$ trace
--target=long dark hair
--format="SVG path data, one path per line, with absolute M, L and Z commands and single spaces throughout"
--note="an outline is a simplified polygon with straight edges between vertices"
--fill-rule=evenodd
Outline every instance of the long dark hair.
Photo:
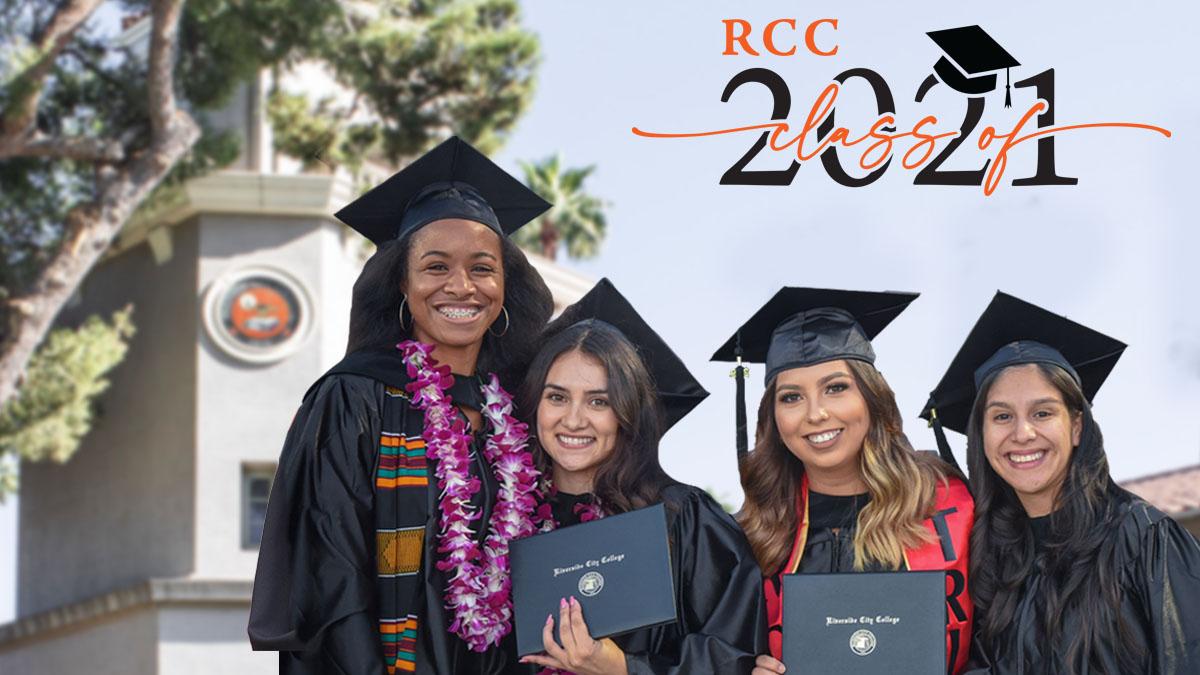
M 547 331 L 548 337 L 531 363 L 517 399 L 518 411 L 529 420 L 532 431 L 530 443 L 537 468 L 545 475 L 551 475 L 552 462 L 537 438 L 536 414 L 549 371 L 559 357 L 575 350 L 595 358 L 606 370 L 609 401 L 619 423 L 618 438 L 612 453 L 597 469 L 593 492 L 608 514 L 622 513 L 659 502 L 663 488 L 676 483 L 661 466 L 658 453 L 663 421 L 655 386 L 637 350 L 619 330 L 604 321 L 589 319 L 561 328 L 552 325 Z
M 498 338 L 490 330 L 485 334 L 476 370 L 481 373 L 496 372 L 504 383 L 520 377 L 533 352 L 537 336 L 553 313 L 553 299 L 544 281 L 520 249 L 506 237 L 500 237 L 504 282 L 504 303 L 509 319 L 508 329 Z M 363 350 L 392 350 L 398 342 L 411 338 L 411 319 L 407 331 L 400 326 L 399 315 L 413 234 L 411 232 L 400 239 L 383 243 L 366 263 L 353 288 L 347 353 Z
M 902 429 L 902 419 L 891 388 L 881 374 L 870 363 L 849 359 L 846 364 L 867 406 L 870 423 L 859 457 L 859 466 L 872 501 L 859 513 L 854 540 L 855 566 L 860 569 L 872 563 L 899 570 L 905 550 L 930 540 L 923 521 L 934 512 L 937 485 L 952 473 L 949 467 L 934 457 L 915 452 Z M 805 466 L 790 452 L 779 433 L 775 415 L 776 377 L 768 385 L 759 406 L 755 447 L 739 467 L 746 500 L 737 516 L 764 574 L 774 574 L 787 562 L 800 516 L 796 510 L 796 498 Z
M 1037 601 L 1038 641 L 1047 652 L 1038 663 L 1025 663 L 1028 672 L 1106 672 L 1098 653 L 1107 642 L 1123 673 L 1140 671 L 1142 651 L 1121 611 L 1120 571 L 1113 566 L 1122 503 L 1128 497 L 1110 478 L 1101 431 L 1078 384 L 1062 367 L 1046 364 L 1033 364 L 1060 393 L 1072 417 L 1082 416 L 1080 443 L 1071 454 L 1066 475 L 1051 513 L 1048 539 L 1043 545 L 1042 575 L 1045 581 Z M 988 653 L 1003 657 L 1019 645 L 1003 636 L 1015 618 L 1024 583 L 1036 569 L 1037 551 L 1030 520 L 1015 492 L 991 467 L 984 453 L 983 426 L 988 394 L 1002 370 L 989 376 L 980 386 L 968 425 L 968 465 L 975 502 L 975 521 L 971 537 L 970 589 L 977 611 L 977 634 Z M 1080 621 L 1068 634 L 1063 631 L 1062 617 L 1067 612 Z M 1065 639 L 1066 651 L 1054 649 Z M 1060 663 L 1054 653 L 1065 655 Z

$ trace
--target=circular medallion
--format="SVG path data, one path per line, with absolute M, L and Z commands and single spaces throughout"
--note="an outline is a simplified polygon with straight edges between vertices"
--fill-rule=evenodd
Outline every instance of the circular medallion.
M 294 352 L 302 343 L 312 322 L 311 302 L 302 285 L 287 273 L 271 268 L 255 267 L 242 269 L 225 275 L 211 285 L 205 299 L 204 321 L 209 335 L 223 350 L 241 360 L 258 363 L 277 361 Z
M 591 597 L 600 593 L 604 585 L 604 578 L 600 573 L 592 571 L 585 574 L 580 578 L 578 586 L 579 591 L 583 596 Z
M 876 646 L 876 636 L 869 630 L 861 629 L 854 632 L 851 636 L 849 642 L 850 649 L 857 655 L 862 656 L 866 656 L 873 652 Z

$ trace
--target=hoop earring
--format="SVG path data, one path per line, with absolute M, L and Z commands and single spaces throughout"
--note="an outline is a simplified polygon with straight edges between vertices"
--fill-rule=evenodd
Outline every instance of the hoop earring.
M 399 307 L 398 316 L 399 322 L 402 330 L 408 331 L 410 327 L 405 325 L 404 319 L 404 315 L 407 299 L 407 295 L 402 295 L 402 301 Z
M 491 327 L 489 327 L 488 332 L 495 337 L 503 337 L 508 331 L 510 327 L 510 320 L 508 312 L 506 307 L 502 305 L 502 310 L 505 320 L 505 325 L 503 331 L 497 334 L 497 333 L 492 332 Z

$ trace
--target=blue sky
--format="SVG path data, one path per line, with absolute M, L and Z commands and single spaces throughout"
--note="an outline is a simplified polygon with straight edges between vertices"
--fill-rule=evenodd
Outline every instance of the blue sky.
M 531 158 L 563 150 L 569 163 L 598 165 L 589 189 L 610 200 L 611 235 L 600 258 L 571 265 L 591 276 L 609 276 L 688 363 L 713 395 L 664 439 L 663 464 L 678 477 L 740 500 L 732 447 L 732 387 L 726 365 L 706 362 L 713 350 L 781 285 L 917 291 L 923 294 L 876 342 L 879 367 L 896 392 L 909 435 L 917 447 L 933 448 L 932 434 L 915 415 L 973 322 L 998 288 L 1027 299 L 1128 342 L 1130 347 L 1096 400 L 1115 478 L 1130 478 L 1200 461 L 1200 319 L 1181 310 L 1192 307 L 1200 273 L 1192 262 L 1200 243 L 1192 214 L 1198 99 L 1183 53 L 1197 11 L 1183 3 L 1009 3 L 994 8 L 977 3 L 853 3 L 717 3 L 622 3 L 627 12 L 600 12 L 585 3 L 542 2 L 527 3 L 525 19 L 540 34 L 545 58 L 539 73 L 539 95 L 500 159 Z M 885 77 L 896 97 L 900 127 L 930 113 L 954 130 L 963 116 L 964 101 L 941 86 L 916 105 L 913 94 L 941 53 L 924 32 L 979 23 L 1024 65 L 1012 71 L 1013 82 L 1053 67 L 1056 81 L 1056 123 L 1139 122 L 1170 128 L 1173 138 L 1136 130 L 1100 129 L 1068 132 L 1056 138 L 1058 173 L 1081 179 L 1072 187 L 1012 187 L 1010 179 L 1033 173 L 1033 143 L 1012 149 L 1005 183 L 989 198 L 977 187 L 913 186 L 914 173 L 895 166 L 868 188 L 845 188 L 831 181 L 816 161 L 803 165 L 789 187 L 719 186 L 719 176 L 755 139 L 745 134 L 689 140 L 643 139 L 630 133 L 631 126 L 662 131 L 701 131 L 765 122 L 772 104 L 765 88 L 747 84 L 725 104 L 718 100 L 727 80 L 746 67 L 769 67 L 788 82 L 796 126 L 830 78 L 851 67 L 869 67 Z M 838 18 L 837 40 L 838 56 L 723 56 L 723 18 L 743 18 L 756 27 L 789 16 L 801 26 L 819 18 Z M 861 131 L 873 119 L 872 103 L 862 84 L 847 86 L 836 120 Z M 1030 102 L 1031 89 L 1014 89 L 1014 108 L 1004 110 L 1001 91 L 988 97 L 983 125 L 1010 126 Z M 942 168 L 977 169 L 985 158 L 967 143 Z M 781 168 L 786 162 L 763 153 L 750 168 Z M 754 370 L 750 406 L 761 396 L 761 369 Z
M 663 465 L 680 480 L 714 488 L 730 502 L 741 502 L 733 451 L 732 388 L 727 366 L 706 359 L 748 315 L 783 285 L 922 292 L 922 297 L 875 341 L 879 367 L 894 388 L 914 445 L 932 449 L 932 434 L 915 415 L 975 319 L 997 288 L 1045 306 L 1131 344 L 1094 404 L 1117 480 L 1200 462 L 1200 317 L 1191 311 L 1200 282 L 1200 239 L 1192 209 L 1200 109 L 1190 51 L 1198 11 L 1189 3 L 920 3 L 753 2 L 577 2 L 538 0 L 523 3 L 525 23 L 540 35 L 543 57 L 535 102 L 498 158 L 506 167 L 561 151 L 568 164 L 598 166 L 587 187 L 609 201 L 610 235 L 599 258 L 566 264 L 591 277 L 608 276 L 689 365 L 713 395 L 665 437 Z M 1067 133 L 1056 139 L 1058 173 L 1080 178 L 1077 186 L 1021 188 L 1006 183 L 1033 170 L 1032 143 L 1012 150 L 1006 182 L 989 198 L 977 187 L 914 186 L 913 173 L 895 166 L 868 188 L 845 188 L 830 180 L 817 161 L 804 164 L 789 187 L 718 186 L 719 177 L 755 140 L 744 134 L 692 140 L 650 140 L 632 135 L 631 126 L 663 131 L 698 131 L 766 122 L 772 103 L 764 87 L 747 84 L 727 104 L 719 101 L 727 80 L 746 67 L 766 67 L 781 75 L 791 88 L 793 124 L 799 124 L 829 78 L 851 67 L 878 70 L 894 92 L 901 127 L 929 113 L 954 129 L 963 116 L 964 101 L 940 85 L 918 106 L 912 96 L 940 54 L 925 31 L 979 23 L 1023 64 L 1011 74 L 1014 82 L 1053 66 L 1056 79 L 1056 123 L 1143 122 L 1169 128 L 1170 140 L 1143 131 L 1098 129 Z M 790 16 L 801 26 L 819 18 L 838 18 L 836 57 L 723 56 L 723 18 L 744 18 L 757 27 Z M 13 512 L 0 507 L 0 621 L 11 615 Z M 874 117 L 862 83 L 845 89 L 836 121 L 864 132 Z M 1001 92 L 988 96 L 983 123 L 1005 128 L 1029 103 L 1030 89 L 1013 90 L 1014 108 L 1003 110 Z M 985 157 L 965 144 L 943 168 L 978 169 Z M 761 368 L 753 368 L 749 397 L 751 410 L 761 393 Z M 763 153 L 750 168 L 777 168 L 787 162 Z

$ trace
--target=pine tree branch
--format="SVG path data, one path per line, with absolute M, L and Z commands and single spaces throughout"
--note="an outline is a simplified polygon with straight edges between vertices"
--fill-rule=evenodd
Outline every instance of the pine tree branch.
M 152 4 L 153 17 L 151 29 L 148 72 L 149 109 L 152 131 L 156 144 L 168 136 L 176 123 L 177 112 L 174 91 L 173 69 L 175 60 L 176 37 L 184 0 L 155 0 Z
M 52 137 L 36 132 L 30 137 L 12 145 L 13 155 L 28 157 L 46 157 L 98 163 L 108 163 L 121 161 L 125 155 L 124 150 L 119 142 L 105 139 L 85 137 Z
M 19 94 L 6 109 L 0 111 L 0 159 L 20 154 L 13 150 L 24 145 L 35 130 L 36 114 L 46 82 L 56 60 L 71 41 L 80 27 L 98 6 L 102 0 L 69 0 L 60 4 L 46 26 L 36 37 L 35 46 L 37 57 L 26 69 L 11 82 L 10 88 Z
M 74 206 L 67 215 L 63 239 L 46 266 L 40 271 L 28 290 L 8 301 L 10 324 L 0 344 L 0 408 L 14 398 L 24 371 L 38 344 L 43 340 L 62 308 L 112 242 L 135 209 L 186 154 L 200 137 L 200 128 L 187 113 L 177 108 L 174 95 L 173 67 L 179 21 L 183 0 L 156 0 L 153 5 L 147 105 L 152 123 L 151 142 L 144 151 L 97 173 L 96 200 Z

